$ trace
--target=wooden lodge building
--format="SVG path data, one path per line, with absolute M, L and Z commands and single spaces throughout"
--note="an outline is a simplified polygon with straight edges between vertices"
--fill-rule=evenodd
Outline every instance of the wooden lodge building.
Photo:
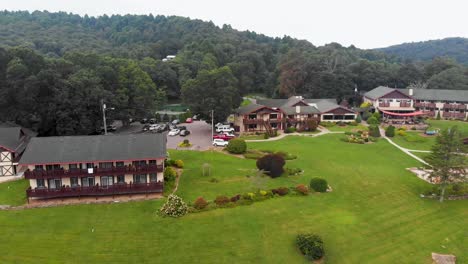
M 36 135 L 33 132 L 18 126 L 12 126 L 4 124 L 0 124 L 0 177 L 5 176 L 16 176 L 19 171 L 17 167 L 19 161 L 30 139 Z
M 27 192 L 27 198 L 52 198 L 134 194 L 163 193 L 163 181 L 164 161 L 166 157 L 166 135 L 161 133 L 155 134 L 149 134 L 81 136 L 47 137 L 32 138 L 19 164 L 27 168 L 24 174 L 25 178 L 29 180 L 30 186 Z
M 465 120 L 468 116 L 468 90 L 452 90 L 430 89 L 402 89 L 380 86 L 370 91 L 365 93 L 363 98 L 365 102 L 371 103 L 376 110 L 380 112 L 385 116 L 396 118 L 402 117 L 423 116 L 434 118 L 439 115 L 444 119 L 454 119 Z
M 339 122 L 351 122 L 355 120 L 357 115 L 353 110 L 337 104 L 335 99 L 305 99 L 301 96 L 294 96 L 287 99 L 266 99 L 258 100 L 254 103 L 239 108 L 235 111 L 234 118 L 234 128 L 239 132 L 268 132 L 275 129 L 282 130 L 292 126 L 300 130 L 305 128 L 308 120 Z

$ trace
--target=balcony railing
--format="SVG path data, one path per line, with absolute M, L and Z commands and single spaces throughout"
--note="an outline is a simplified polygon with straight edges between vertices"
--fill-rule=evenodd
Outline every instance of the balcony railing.
M 390 103 L 379 103 L 379 107 L 390 107 Z
M 411 103 L 405 102 L 400 102 L 400 107 L 411 107 Z
M 445 109 L 457 110 L 460 109 L 466 109 L 466 105 L 462 104 L 444 104 L 443 107 Z
M 56 189 L 38 188 L 33 189 L 31 188 L 27 189 L 26 192 L 28 198 L 53 198 L 70 197 L 93 196 L 119 195 L 124 194 L 136 194 L 159 193 L 163 192 L 163 183 L 161 182 L 153 183 L 116 184 L 109 186 L 98 186 L 98 185 L 90 187 L 64 187 Z
M 414 105 L 415 107 L 426 108 L 436 108 L 436 107 L 435 103 L 415 103 Z
M 28 179 L 56 178 L 78 177 L 83 176 L 94 176 L 107 175 L 130 174 L 140 174 L 162 172 L 163 170 L 163 165 L 148 165 L 132 166 L 127 166 L 120 167 L 102 168 L 93 168 L 92 171 L 87 169 L 74 169 L 66 170 L 62 169 L 48 170 L 26 170 L 24 174 L 25 178 Z
M 284 121 L 285 120 L 281 118 L 277 118 L 275 119 L 269 119 L 265 120 L 261 119 L 243 119 L 243 124 L 247 125 L 250 124 L 261 124 L 265 122 L 276 123 L 280 123 Z
M 434 117 L 435 115 L 435 111 L 422 111 L 425 116 L 430 117 Z
M 465 119 L 466 115 L 465 113 L 453 112 L 443 112 L 442 116 L 445 118 L 463 119 Z

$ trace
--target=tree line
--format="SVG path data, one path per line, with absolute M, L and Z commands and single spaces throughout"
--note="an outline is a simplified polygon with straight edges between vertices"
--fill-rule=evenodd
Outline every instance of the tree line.
M 309 42 L 288 37 L 272 38 L 249 31 L 238 31 L 227 25 L 219 27 L 210 22 L 172 16 L 137 15 L 89 17 L 65 13 L 33 12 L 14 12 L 2 11 L 0 15 L 0 91 L 0 118 L 37 130 L 42 136 L 89 134 L 100 129 L 101 124 L 100 99 L 116 109 L 108 112 L 110 119 L 120 119 L 127 125 L 131 119 L 150 117 L 169 100 L 182 99 L 192 112 L 209 119 L 211 110 L 215 110 L 215 121 L 222 121 L 240 104 L 242 96 L 254 93 L 262 94 L 267 97 L 284 98 L 295 94 L 317 98 L 333 98 L 350 101 L 358 100 L 353 90 L 366 91 L 381 85 L 396 87 L 412 86 L 421 88 L 468 89 L 468 69 L 447 58 L 437 58 L 429 62 L 417 62 L 389 56 L 376 51 L 362 50 L 353 46 L 345 47 L 335 43 L 317 47 Z M 175 60 L 162 61 L 167 55 L 176 55 Z

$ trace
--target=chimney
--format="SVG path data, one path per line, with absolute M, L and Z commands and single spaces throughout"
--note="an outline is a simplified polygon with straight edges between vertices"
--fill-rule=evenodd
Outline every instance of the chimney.
M 409 96 L 413 96 L 413 89 L 411 88 L 409 88 Z
M 300 112 L 300 105 L 297 105 L 296 108 L 296 113 L 299 114 Z

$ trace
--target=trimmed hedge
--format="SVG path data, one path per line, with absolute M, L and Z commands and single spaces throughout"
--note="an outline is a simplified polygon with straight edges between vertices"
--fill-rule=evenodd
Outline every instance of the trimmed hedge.
M 256 165 L 259 170 L 263 170 L 268 175 L 273 178 L 279 177 L 284 171 L 285 160 L 281 155 L 275 154 L 269 154 L 262 157 L 257 160 Z
M 302 254 L 306 256 L 308 260 L 317 260 L 321 259 L 324 255 L 324 250 L 323 241 L 320 236 L 314 234 L 308 233 L 304 234 L 299 234 L 296 238 L 296 244 Z
M 390 137 L 394 137 L 395 135 L 395 127 L 391 125 L 387 127 L 385 131 L 385 136 Z
M 321 178 L 312 178 L 310 181 L 310 188 L 317 192 L 326 192 L 328 188 L 328 184 L 326 180 Z
M 246 152 L 247 150 L 247 145 L 244 139 L 235 138 L 230 140 L 226 148 L 227 151 L 233 154 L 242 154 Z

